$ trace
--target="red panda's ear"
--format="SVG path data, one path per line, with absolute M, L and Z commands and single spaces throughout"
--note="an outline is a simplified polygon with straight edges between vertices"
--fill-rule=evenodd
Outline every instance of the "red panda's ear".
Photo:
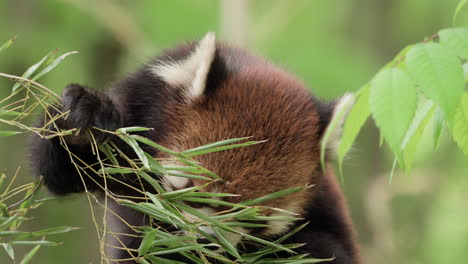
M 322 137 L 321 141 L 326 140 L 325 144 L 327 152 L 333 155 L 337 153 L 339 147 L 340 141 L 342 134 L 344 123 L 348 114 L 354 103 L 355 97 L 353 94 L 349 93 L 343 96 L 336 101 L 333 105 L 333 110 L 331 116 L 326 126 L 325 130 L 321 136 Z
M 216 42 L 214 33 L 209 32 L 203 39 L 199 41 L 194 51 L 185 59 L 178 61 L 171 61 L 159 64 L 153 66 L 152 71 L 167 83 L 173 86 L 182 86 L 185 90 L 184 94 L 187 100 L 190 101 L 200 96 L 204 93 L 208 74 L 216 52 Z

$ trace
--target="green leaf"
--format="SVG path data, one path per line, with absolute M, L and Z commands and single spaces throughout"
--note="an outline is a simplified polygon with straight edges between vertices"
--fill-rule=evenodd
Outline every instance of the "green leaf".
M 20 134 L 23 132 L 13 131 L 0 131 L 0 137 L 10 136 Z
M 10 244 L 6 243 L 2 243 L 2 245 L 5 250 L 11 259 L 13 260 L 15 259 L 14 256 L 15 258 L 14 254 L 14 250 L 11 246 Z
M 19 112 L 15 111 L 7 110 L 0 110 L 0 116 L 4 116 L 2 115 L 9 116 L 20 116 L 24 114 L 24 113 Z
M 342 135 L 340 143 L 338 150 L 338 159 L 341 169 L 343 160 L 346 154 L 352 146 L 360 130 L 368 118 L 370 114 L 369 105 L 369 95 L 370 85 L 366 85 L 358 92 L 356 101 L 349 113 L 346 120 L 344 124 Z
M 152 245 L 152 244 L 155 239 L 157 234 L 157 230 L 153 230 L 152 232 L 146 233 L 138 249 L 138 254 L 141 256 L 146 254 L 149 250 Z
M 130 146 L 135 152 L 145 168 L 150 169 L 149 163 L 148 159 L 136 140 L 132 137 L 127 136 L 123 135 L 118 135 L 119 137 L 120 138 Z
M 381 133 L 395 154 L 401 158 L 400 145 L 407 130 L 411 122 L 416 109 L 417 101 L 416 91 L 415 87 L 407 73 L 399 69 L 394 68 L 381 71 L 372 81 L 369 97 L 369 103 L 372 114 L 377 126 L 379 127 Z
M 128 134 L 128 132 L 137 132 L 153 130 L 152 128 L 148 128 L 144 127 L 132 126 L 134 127 L 128 127 L 120 128 L 116 130 L 117 133 L 126 134 Z
M 49 228 L 33 232 L 32 231 L 33 236 L 41 236 L 46 235 L 59 234 L 68 232 L 79 229 L 80 228 L 74 227 L 64 226 L 62 227 L 57 227 Z
M 28 252 L 20 263 L 21 264 L 25 264 L 30 263 L 30 262 L 34 256 L 40 248 L 42 246 L 38 245 L 36 246 L 29 252 Z
M 11 46 L 16 40 L 16 37 L 13 37 L 1 46 L 0 47 L 0 52 L 4 51 L 5 50 Z
M 468 92 L 465 92 L 461 101 L 459 105 L 456 110 L 453 125 L 451 130 L 454 139 L 462 151 L 468 156 Z
M 409 172 L 414 158 L 414 155 L 417 149 L 417 146 L 426 127 L 433 115 L 435 107 L 435 104 L 431 101 L 427 101 L 421 105 L 417 111 L 415 116 L 405 136 L 401 145 L 401 150 L 403 151 L 404 159 L 404 165 L 407 172 Z
M 453 22 L 455 25 L 456 19 L 457 17 L 462 8 L 468 3 L 468 0 L 460 0 L 460 1 L 457 6 L 453 17 Z
M 434 119 L 434 130 L 433 134 L 434 138 L 434 149 L 437 149 L 440 143 L 440 139 L 442 134 L 445 119 L 444 114 L 441 108 L 439 107 L 437 107 L 435 112 Z
M 16 245 L 33 245 L 50 246 L 57 246 L 62 244 L 60 243 L 59 243 L 51 241 L 41 240 L 37 240 L 39 241 L 13 241 L 9 244 Z
M 308 187 L 294 187 L 292 188 L 291 188 L 272 193 L 261 197 L 241 202 L 241 204 L 246 206 L 250 206 L 266 202 L 267 201 L 273 200 L 287 195 L 301 191 L 306 189 Z
M 461 63 L 458 59 L 451 51 L 439 44 L 431 43 L 425 43 L 416 46 L 408 52 L 406 59 L 407 68 L 413 78 L 420 88 L 428 97 L 441 106 L 449 123 L 453 118 L 457 105 L 463 93 L 464 85 L 464 75 Z
M 49 61 L 49 59 L 54 57 L 58 50 L 54 50 L 41 59 L 41 60 L 30 67 L 25 71 L 21 77 L 25 78 L 26 79 L 30 77 L 42 66 L 48 61 Z M 13 87 L 12 90 L 13 92 L 17 90 L 20 86 L 21 85 L 20 83 L 16 83 Z
M 70 55 L 78 53 L 77 51 L 73 51 L 64 54 L 57 58 L 53 61 L 45 68 L 32 78 L 33 81 L 37 80 L 52 70 L 61 63 L 64 59 Z
M 464 63 L 463 66 L 464 78 L 465 82 L 468 82 L 468 63 Z
M 444 29 L 439 32 L 440 42 L 441 44 L 456 53 L 456 55 L 464 59 L 468 59 L 468 28 L 452 28 L 448 29 Z

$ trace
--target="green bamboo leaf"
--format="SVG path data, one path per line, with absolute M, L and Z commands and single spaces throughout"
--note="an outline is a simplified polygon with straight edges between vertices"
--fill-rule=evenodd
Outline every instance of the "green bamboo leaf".
M 205 145 L 187 150 L 182 152 L 184 154 L 188 154 L 199 151 L 202 151 L 216 147 L 227 145 L 232 143 L 248 139 L 249 137 L 243 137 L 239 138 L 236 138 L 225 140 L 220 141 Z
M 369 97 L 369 103 L 372 115 L 383 136 L 395 154 L 401 158 L 400 145 L 411 122 L 415 112 L 417 103 L 416 89 L 407 73 L 399 69 L 387 69 L 382 71 L 372 80 Z
M 458 59 L 451 51 L 439 44 L 431 43 L 418 44 L 408 52 L 406 59 L 407 68 L 412 77 L 426 95 L 435 102 L 441 106 L 449 123 L 453 118 L 457 105 L 463 93 L 464 85 L 464 75 L 461 63 Z
M 104 168 L 99 170 L 98 173 L 101 174 L 123 174 L 134 173 L 135 171 L 134 169 L 124 168 L 120 168 L 106 167 Z
M 219 242 L 222 246 L 224 250 L 230 254 L 235 257 L 239 260 L 242 260 L 242 258 L 237 251 L 234 245 L 227 239 L 222 231 L 217 228 L 214 228 L 214 230 L 217 236 L 217 238 Z
M 54 60 L 45 68 L 32 78 L 33 81 L 37 80 L 52 70 L 60 64 L 64 59 L 70 55 L 72 55 L 78 53 L 77 51 L 74 51 L 63 54 Z
M 32 233 L 33 236 L 41 236 L 48 235 L 66 233 L 75 230 L 80 229 L 76 227 L 62 226 L 64 227 L 57 227 L 49 228 L 33 232 Z
M 453 22 L 455 25 L 456 19 L 459 13 L 462 9 L 468 2 L 468 0 L 460 0 L 456 8 L 453 18 Z
M 118 135 L 120 139 L 121 139 L 131 147 L 135 152 L 145 168 L 150 169 L 148 158 L 146 157 L 145 153 L 141 148 L 138 143 L 133 137 L 122 135 Z
M 461 101 L 455 112 L 454 122 L 451 131 L 454 139 L 462 151 L 468 156 L 468 92 L 465 92 Z
M 4 110 L 0 110 L 0 116 L 20 116 L 25 114 L 26 113 L 16 112 L 18 111 Z
M 149 250 L 152 245 L 154 240 L 155 240 L 157 233 L 155 230 L 152 231 L 145 234 L 141 243 L 138 249 L 138 254 L 141 256 L 146 254 Z
M 341 171 L 343 161 L 346 154 L 352 146 L 360 130 L 368 118 L 370 114 L 369 105 L 369 95 L 370 85 L 366 85 L 358 92 L 356 101 L 347 117 L 346 121 L 345 121 L 338 151 L 338 158 L 340 170 Z
M 132 126 L 134 127 L 128 127 L 120 128 L 116 130 L 117 133 L 126 134 L 128 134 L 130 132 L 137 132 L 153 130 L 152 128 L 141 127 L 137 126 Z
M 25 264 L 30 263 L 30 262 L 34 256 L 40 248 L 42 246 L 38 245 L 36 246 L 29 252 L 28 252 L 20 263 L 21 264 Z
M 185 264 L 185 263 L 177 261 L 165 259 L 160 257 L 152 256 L 148 256 L 144 258 L 146 258 L 152 262 L 150 263 L 152 264 L 156 264 L 154 263 L 161 264 Z M 148 263 L 149 264 L 150 262 L 140 262 L 144 264 Z M 202 262 L 196 262 L 197 264 L 200 263 L 204 263 Z
M 59 243 L 51 241 L 41 240 L 37 240 L 39 241 L 13 241 L 9 243 L 12 245 L 33 245 L 50 246 L 57 246 L 62 244 L 63 243 Z
M 5 43 L 1 46 L 0 47 L 0 52 L 1 52 L 9 48 L 16 40 L 16 36 L 12 38 Z
M 9 256 L 12 260 L 16 260 L 15 259 L 14 249 L 12 248 L 10 244 L 6 243 L 2 243 L 2 245 L 5 250 Z
M 229 145 L 225 146 L 214 147 L 206 149 L 195 151 L 188 150 L 191 152 L 187 153 L 189 151 L 183 152 L 181 153 L 189 157 L 194 156 L 198 156 L 204 154 L 226 150 L 237 148 L 244 147 L 248 146 L 263 143 L 267 141 L 265 140 L 261 141 L 252 141 L 236 144 Z
M 13 131 L 0 131 L 0 137 L 12 136 L 15 135 L 20 134 L 23 132 Z
M 468 59 L 468 28 L 450 28 L 442 30 L 438 33 L 440 38 L 440 43 L 444 46 L 455 52 L 457 56 L 461 57 L 463 59 Z
M 266 195 L 265 196 L 249 200 L 242 202 L 241 204 L 246 206 L 250 206 L 263 203 L 267 201 L 273 200 L 290 194 L 304 190 L 310 187 L 305 186 L 307 187 L 296 187 L 283 190 Z
M 45 56 L 38 62 L 33 65 L 26 70 L 21 77 L 27 79 L 33 75 L 36 71 L 46 63 L 49 59 L 54 57 L 58 50 L 56 49 Z M 13 93 L 15 91 L 19 88 L 21 84 L 20 83 L 16 83 L 13 87 L 12 89 Z
M 427 101 L 421 105 L 417 111 L 415 116 L 405 136 L 401 145 L 401 149 L 403 153 L 405 170 L 409 173 L 412 164 L 414 159 L 414 155 L 417 149 L 417 146 L 425 129 L 426 128 L 434 113 L 435 105 L 432 101 Z

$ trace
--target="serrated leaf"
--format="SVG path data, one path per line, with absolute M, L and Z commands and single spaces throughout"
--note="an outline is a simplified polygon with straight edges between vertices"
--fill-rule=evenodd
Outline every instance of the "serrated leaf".
M 414 155 L 417 149 L 418 144 L 424 131 L 432 117 L 435 108 L 435 104 L 431 101 L 427 101 L 419 107 L 413 120 L 409 128 L 401 145 L 401 149 L 403 152 L 405 170 L 409 172 L 414 159 Z
M 441 106 L 449 122 L 452 120 L 458 103 L 463 93 L 464 85 L 464 75 L 461 63 L 458 59 L 451 51 L 439 44 L 431 43 L 424 43 L 416 46 L 408 52 L 406 59 L 407 68 L 413 78 L 420 88 L 428 97 Z
M 372 115 L 384 138 L 396 155 L 401 158 L 400 145 L 409 126 L 410 125 L 416 109 L 417 101 L 416 91 L 415 87 L 407 73 L 399 69 L 387 69 L 382 71 L 375 77 L 371 83 L 369 98 L 369 104 Z
M 468 92 L 465 92 L 461 101 L 459 105 L 456 110 L 453 125 L 451 130 L 454 139 L 462 151 L 468 156 Z
M 435 109 L 434 120 L 434 130 L 433 134 L 434 140 L 434 149 L 437 149 L 440 143 L 440 138 L 441 138 L 444 125 L 445 121 L 444 113 L 440 107 L 437 107 L 436 111 Z
M 468 82 L 468 63 L 464 63 L 466 64 L 463 64 L 463 69 L 465 82 Z
M 464 59 L 468 59 L 468 28 L 452 28 L 448 29 L 444 29 L 439 32 L 440 42 L 441 44 L 456 53 L 456 55 Z
M 371 86 L 367 85 L 358 93 L 356 101 L 347 117 L 347 118 L 344 124 L 342 135 L 340 143 L 338 150 L 338 160 L 341 168 L 341 166 L 344 158 L 346 154 L 352 146 L 360 130 L 368 118 L 370 114 L 369 105 L 369 93 L 370 87 Z

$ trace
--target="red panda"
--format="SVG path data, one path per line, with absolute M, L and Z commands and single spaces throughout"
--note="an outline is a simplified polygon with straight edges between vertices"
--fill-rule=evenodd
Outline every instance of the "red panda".
M 216 42 L 213 34 L 209 33 L 200 41 L 179 46 L 164 52 L 160 56 L 146 64 L 138 71 L 104 92 L 100 92 L 75 84 L 66 87 L 62 95 L 62 111 L 70 111 L 69 117 L 55 121 L 59 128 L 77 128 L 84 131 L 92 127 L 113 130 L 123 126 L 141 126 L 155 129 L 142 133 L 146 137 L 172 150 L 181 151 L 229 138 L 251 137 L 255 140 L 265 140 L 265 143 L 194 157 L 206 168 L 217 173 L 222 180 L 206 186 L 205 191 L 238 194 L 226 200 L 236 203 L 293 187 L 310 185 L 314 187 L 266 203 L 265 205 L 288 210 L 300 215 L 302 219 L 294 222 L 278 221 L 267 223 L 268 227 L 241 231 L 274 238 L 306 222 L 311 222 L 302 231 L 291 236 L 285 243 L 305 243 L 296 251 L 320 258 L 335 258 L 329 263 L 342 264 L 360 264 L 354 231 L 343 195 L 333 174 L 322 172 L 320 164 L 320 146 L 322 138 L 334 113 L 344 104 L 349 103 L 350 98 L 346 96 L 334 102 L 323 102 L 315 98 L 298 78 L 267 61 L 242 49 Z M 100 192 L 97 182 L 102 181 L 99 177 L 83 182 L 57 138 L 47 139 L 33 135 L 30 153 L 34 174 L 43 176 L 46 186 L 53 192 L 59 195 L 87 190 Z M 96 161 L 86 133 L 67 137 L 71 151 L 84 161 L 92 165 Z M 127 248 L 138 248 L 141 241 L 133 236 L 124 235 L 135 233 L 119 218 L 109 215 L 108 220 L 113 232 L 123 234 L 120 239 Z M 204 184 L 202 180 L 160 175 L 160 179 L 169 191 Z M 113 210 L 131 225 L 146 225 L 143 215 L 123 206 L 112 204 Z M 124 250 L 109 249 L 107 255 L 117 263 L 135 263 Z M 130 195 L 132 190 L 118 183 L 108 182 L 108 188 L 114 193 Z M 218 211 L 217 206 L 205 206 L 197 209 L 208 214 Z M 93 130 L 93 134 L 99 142 L 106 140 L 106 134 Z M 162 159 L 167 156 L 154 149 L 148 149 L 149 154 Z M 240 236 L 234 234 L 228 238 L 236 245 L 240 240 Z M 42 127 L 48 120 L 44 118 L 37 122 Z M 116 240 L 107 243 L 117 245 Z

